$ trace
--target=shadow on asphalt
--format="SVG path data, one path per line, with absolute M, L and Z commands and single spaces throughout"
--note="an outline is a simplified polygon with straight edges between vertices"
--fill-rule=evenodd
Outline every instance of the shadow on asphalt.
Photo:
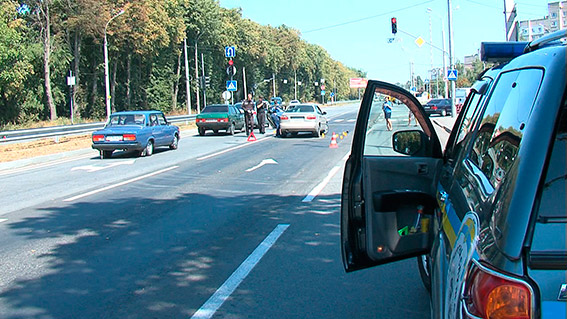
M 340 236 L 339 219 L 340 194 L 319 197 L 311 203 L 301 203 L 303 196 L 251 195 L 223 195 L 188 193 L 166 200 L 157 200 L 132 196 L 122 199 L 96 203 L 79 202 L 63 207 L 43 208 L 42 217 L 29 218 L 6 225 L 18 236 L 28 241 L 48 239 L 58 241 L 49 252 L 34 257 L 43 261 L 49 271 L 36 278 L 18 280 L 0 294 L 0 299 L 8 313 L 0 314 L 3 319 L 86 318 L 186 318 L 191 316 L 216 290 L 277 224 L 288 223 L 292 225 L 243 284 L 221 309 L 221 313 L 231 318 L 250 317 L 254 318 L 277 317 L 336 317 L 336 309 L 353 318 L 373 318 L 385 316 L 392 318 L 420 318 L 430 310 L 412 307 L 413 297 L 426 298 L 425 290 L 419 282 L 414 260 L 405 264 L 399 263 L 345 275 L 341 263 L 339 245 Z M 306 295 L 321 303 L 320 308 L 298 307 L 298 303 L 305 303 Z M 361 294 L 369 293 L 365 302 L 358 299 Z M 400 276 L 384 275 L 386 269 Z M 404 278 L 413 276 L 410 286 Z M 308 229 L 295 225 L 314 225 Z

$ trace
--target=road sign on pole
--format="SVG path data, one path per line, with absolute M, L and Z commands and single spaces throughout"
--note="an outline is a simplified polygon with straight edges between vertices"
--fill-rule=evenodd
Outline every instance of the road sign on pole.
M 223 99 L 226 101 L 230 100 L 231 96 L 231 93 L 228 91 L 224 91 L 222 94 Z
M 226 81 L 226 87 L 227 91 L 237 91 L 237 81 L 235 80 L 229 80 L 231 81 Z
M 235 66 L 228 66 L 226 70 L 227 75 L 232 76 L 236 75 L 237 70 Z
M 447 79 L 450 81 L 456 81 L 458 76 L 458 71 L 455 69 L 449 69 L 447 72 Z
M 234 46 L 229 46 L 225 47 L 225 57 L 230 58 L 232 58 L 236 56 L 236 51 Z

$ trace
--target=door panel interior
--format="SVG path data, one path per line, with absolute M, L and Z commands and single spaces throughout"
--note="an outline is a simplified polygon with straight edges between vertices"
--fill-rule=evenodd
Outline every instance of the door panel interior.
M 430 240 L 430 227 L 432 215 L 437 204 L 434 196 L 435 192 L 435 176 L 441 163 L 441 159 L 427 158 L 397 157 L 363 157 L 363 187 L 364 197 L 371 200 L 366 202 L 365 208 L 366 222 L 366 248 L 369 258 L 384 263 L 402 258 L 396 254 L 404 254 L 403 258 L 413 255 L 418 255 L 428 252 Z

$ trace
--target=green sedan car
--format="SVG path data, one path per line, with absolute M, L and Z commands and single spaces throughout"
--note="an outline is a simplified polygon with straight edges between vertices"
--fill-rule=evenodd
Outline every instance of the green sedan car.
M 196 123 L 198 130 L 200 136 L 204 136 L 207 130 L 212 130 L 216 135 L 220 130 L 224 130 L 231 135 L 235 134 L 235 130 L 244 131 L 245 127 L 244 115 L 242 111 L 232 105 L 224 104 L 207 105 L 196 118 Z

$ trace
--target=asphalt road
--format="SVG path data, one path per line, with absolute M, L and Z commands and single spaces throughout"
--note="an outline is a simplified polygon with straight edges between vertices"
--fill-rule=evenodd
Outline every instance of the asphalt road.
M 339 210 L 343 165 L 350 148 L 352 133 L 340 140 L 338 149 L 329 149 L 330 136 L 318 139 L 303 134 L 295 138 L 278 139 L 269 134 L 252 143 L 246 141 L 244 134 L 200 137 L 192 132 L 183 134 L 178 151 L 165 150 L 143 159 L 124 153 L 103 162 L 94 151 L 88 150 L 53 161 L 45 161 L 21 167 L 1 168 L 0 217 L 0 318 L 187 318 L 191 317 L 240 318 L 429 318 L 429 298 L 420 281 L 415 259 L 348 274 L 342 268 L 339 244 Z M 331 132 L 353 132 L 357 104 L 327 109 Z

